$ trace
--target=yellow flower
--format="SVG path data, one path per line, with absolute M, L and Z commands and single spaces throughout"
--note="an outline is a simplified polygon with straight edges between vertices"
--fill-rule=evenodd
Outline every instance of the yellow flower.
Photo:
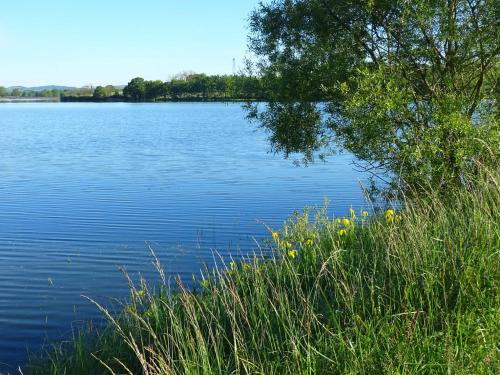
M 290 258 L 294 259 L 297 255 L 298 254 L 297 250 L 293 249 L 291 250 L 289 250 L 288 253 L 287 253 Z
M 235 269 L 235 265 L 236 266 L 234 261 L 231 261 L 230 264 L 230 269 L 233 270 Z
M 304 244 L 307 246 L 312 246 L 313 244 L 313 240 L 311 239 L 307 239 Z
M 385 218 L 388 223 L 394 222 L 395 214 L 394 210 L 390 209 L 388 209 L 385 214 Z
M 292 247 L 292 243 L 291 243 L 288 241 L 285 242 L 285 247 L 286 249 L 290 249 Z
M 336 218 L 335 221 L 338 225 L 339 224 L 341 223 L 341 219 L 340 218 Z
M 362 217 L 366 218 L 367 216 L 368 218 L 369 213 L 366 211 L 362 211 Z
M 349 210 L 351 219 L 354 219 L 356 217 L 355 210 L 353 208 L 349 208 L 351 209 Z
M 338 232 L 340 236 L 343 236 L 347 235 L 347 231 L 344 229 L 340 229 L 342 230 L 338 230 L 340 231 Z
M 252 266 L 248 263 L 243 263 L 242 267 L 244 271 L 248 271 L 251 267 Z
M 140 299 L 144 294 L 144 290 L 141 290 L 137 292 L 137 295 Z
M 279 233 L 274 231 L 272 233 L 272 237 L 275 242 L 279 239 Z
M 202 287 L 204 288 L 208 288 L 209 284 L 209 280 L 207 279 L 203 279 L 201 282 Z
M 342 223 L 344 226 L 348 226 L 350 224 L 350 220 L 346 218 L 344 218 L 342 219 Z

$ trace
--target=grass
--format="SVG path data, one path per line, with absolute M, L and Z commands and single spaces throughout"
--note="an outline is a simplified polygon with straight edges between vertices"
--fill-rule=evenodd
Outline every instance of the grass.
M 500 374 L 499 346 L 500 339 L 499 268 L 499 223 L 500 195 L 495 179 L 477 185 L 473 191 L 458 190 L 443 198 L 431 194 L 424 199 L 408 202 L 402 209 L 368 217 L 353 211 L 347 220 L 327 218 L 325 211 L 306 211 L 291 217 L 279 232 L 273 232 L 264 247 L 272 256 L 264 261 L 260 256 L 229 263 L 220 269 L 206 270 L 194 290 L 187 291 L 179 280 L 172 293 L 159 266 L 161 283 L 153 289 L 144 282 L 135 285 L 130 281 L 132 298 L 124 306 L 121 315 L 113 316 L 99 306 L 110 323 L 101 332 L 93 328 L 76 334 L 73 341 L 53 347 L 42 359 L 33 360 L 28 369 L 33 374 L 334 374 Z

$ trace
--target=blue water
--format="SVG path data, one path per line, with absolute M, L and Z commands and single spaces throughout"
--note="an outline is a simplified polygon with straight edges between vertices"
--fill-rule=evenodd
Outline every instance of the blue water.
M 358 182 L 364 177 L 353 169 L 350 154 L 337 155 L 327 162 L 301 167 L 270 153 L 266 133 L 245 120 L 245 114 L 240 105 L 215 103 L 145 104 L 74 104 L 49 103 L 45 104 L 0 104 L 0 373 L 10 371 L 27 360 L 27 353 L 39 350 L 44 341 L 67 337 L 82 320 L 99 318 L 98 310 L 80 296 L 87 295 L 105 303 L 109 297 L 125 298 L 128 294 L 127 284 L 118 267 L 154 280 L 154 273 L 146 242 L 155 249 L 168 275 L 179 274 L 186 279 L 198 271 L 203 261 L 211 261 L 214 250 L 222 254 L 244 254 L 257 249 L 254 240 L 260 241 L 266 234 L 265 224 L 278 228 L 292 211 L 308 205 L 322 205 L 325 198 L 330 198 L 332 210 L 344 215 L 350 206 L 359 207 L 363 201 Z

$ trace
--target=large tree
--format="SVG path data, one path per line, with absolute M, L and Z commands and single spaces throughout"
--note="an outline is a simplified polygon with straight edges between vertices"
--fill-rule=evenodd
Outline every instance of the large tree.
M 140 77 L 136 77 L 129 82 L 123 91 L 124 96 L 135 101 L 145 100 L 146 96 L 146 83 L 144 79 Z
M 409 1 L 371 0 L 275 0 L 269 3 L 261 3 L 251 16 L 250 48 L 258 57 L 257 63 L 270 99 L 266 105 L 249 105 L 249 114 L 270 131 L 270 137 L 274 150 L 288 155 L 297 152 L 304 154 L 307 161 L 343 147 L 352 152 L 366 169 L 378 175 L 393 176 L 392 182 L 406 181 L 416 188 L 425 186 L 442 187 L 461 183 L 467 173 L 474 173 L 478 165 L 494 163 L 499 151 L 498 107 L 499 3 L 495 0 L 415 0 Z
M 97 86 L 94 90 L 93 94 L 93 98 L 96 99 L 101 100 L 99 99 L 104 99 L 107 95 L 105 90 L 104 87 L 100 86 Z

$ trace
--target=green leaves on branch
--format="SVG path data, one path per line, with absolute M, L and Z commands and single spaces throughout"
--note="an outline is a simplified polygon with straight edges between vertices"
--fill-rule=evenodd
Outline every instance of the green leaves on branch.
M 285 153 L 302 152 L 309 161 L 317 154 L 345 148 L 357 156 L 364 168 L 377 175 L 394 176 L 393 183 L 406 182 L 405 186 L 415 191 L 426 188 L 445 188 L 458 185 L 476 175 L 480 165 L 495 165 L 498 161 L 499 140 L 498 115 L 499 27 L 497 21 L 498 4 L 490 0 L 410 1 L 279 0 L 267 5 L 262 4 L 252 15 L 250 45 L 258 57 L 257 66 L 262 74 L 264 87 L 270 91 L 270 103 L 264 108 L 254 105 L 249 115 L 269 130 L 274 150 Z

